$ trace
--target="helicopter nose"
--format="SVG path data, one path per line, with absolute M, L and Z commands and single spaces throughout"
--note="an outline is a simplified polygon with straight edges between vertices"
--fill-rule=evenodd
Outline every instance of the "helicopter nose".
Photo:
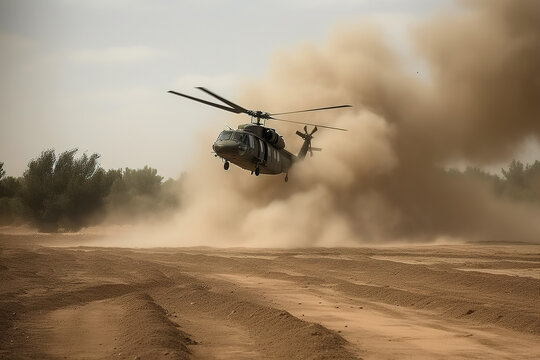
M 213 144 L 214 151 L 220 156 L 223 156 L 235 154 L 237 153 L 238 144 L 231 142 L 220 141 Z

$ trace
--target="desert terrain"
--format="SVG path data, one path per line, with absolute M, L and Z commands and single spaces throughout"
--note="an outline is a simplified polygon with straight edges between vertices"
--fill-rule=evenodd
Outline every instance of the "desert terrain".
M 0 234 L 0 359 L 356 359 L 540 359 L 540 245 L 438 245 L 386 247 L 277 249 L 215 248 L 113 248 L 89 246 L 97 239 L 84 235 Z

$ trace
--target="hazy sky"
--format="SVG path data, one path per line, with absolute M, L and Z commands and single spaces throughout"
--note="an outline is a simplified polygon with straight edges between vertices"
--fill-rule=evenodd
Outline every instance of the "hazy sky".
M 0 0 L 0 157 L 9 175 L 21 175 L 30 159 L 37 156 L 43 149 L 54 148 L 59 152 L 76 147 L 83 151 L 101 153 L 101 163 L 104 168 L 141 167 L 147 164 L 158 169 L 159 174 L 173 178 L 184 170 L 202 133 L 209 130 L 218 133 L 227 122 L 229 114 L 165 93 L 170 89 L 201 96 L 193 86 L 205 86 L 233 100 L 242 80 L 262 78 L 273 56 L 303 43 L 320 44 L 334 27 L 342 23 L 371 20 L 380 23 L 395 46 L 407 52 L 407 25 L 449 4 L 447 0 L 276 0 L 272 1 L 224 0 L 147 0 L 12 0 Z M 245 104 L 247 108 L 257 104 Z

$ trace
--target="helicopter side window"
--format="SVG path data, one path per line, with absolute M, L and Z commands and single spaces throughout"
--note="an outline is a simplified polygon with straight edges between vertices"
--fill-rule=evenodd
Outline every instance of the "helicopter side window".
M 258 139 L 260 149 L 259 156 L 261 160 L 266 160 L 265 157 L 265 152 L 264 144 L 262 140 Z
M 230 131 L 222 131 L 219 136 L 218 139 L 219 140 L 227 140 L 231 139 L 232 132 Z
M 254 137 L 252 135 L 248 135 L 248 139 L 250 148 L 255 149 L 255 144 Z
M 239 132 L 234 132 L 233 139 L 235 141 L 239 142 L 243 142 L 243 136 L 245 135 Z

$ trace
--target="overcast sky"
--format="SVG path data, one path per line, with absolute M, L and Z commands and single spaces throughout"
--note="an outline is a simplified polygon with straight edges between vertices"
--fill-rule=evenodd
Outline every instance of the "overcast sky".
M 426 16 L 448 4 L 448 0 L 276 0 L 270 1 L 226 0 L 88 0 L 0 0 L 0 157 L 9 175 L 21 175 L 30 159 L 39 155 L 42 150 L 52 147 L 59 152 L 76 147 L 83 151 L 101 153 L 101 163 L 104 168 L 141 167 L 147 164 L 158 169 L 159 174 L 172 178 L 185 170 L 194 145 L 203 131 L 213 131 L 218 135 L 228 114 L 167 94 L 168 89 L 200 95 L 192 86 L 205 86 L 233 100 L 241 79 L 262 79 L 273 55 L 304 43 L 321 44 L 332 28 L 340 24 L 368 19 L 377 21 L 387 32 L 390 41 L 403 51 L 407 50 L 407 26 L 412 22 Z

